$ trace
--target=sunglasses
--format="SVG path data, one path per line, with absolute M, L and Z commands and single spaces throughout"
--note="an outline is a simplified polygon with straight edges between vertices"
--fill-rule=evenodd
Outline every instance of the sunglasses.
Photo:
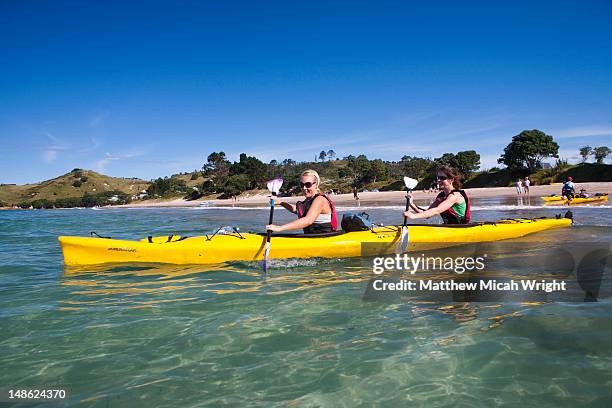
M 310 188 L 315 185 L 316 185 L 316 181 L 315 183 L 309 182 L 307 182 L 303 183 L 301 182 L 299 183 L 301 188 Z
M 443 181 L 448 179 L 448 177 L 446 176 L 437 176 L 437 180 L 439 181 Z

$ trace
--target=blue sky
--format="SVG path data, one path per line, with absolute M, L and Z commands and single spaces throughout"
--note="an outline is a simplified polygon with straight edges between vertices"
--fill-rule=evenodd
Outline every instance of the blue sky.
M 341 157 L 351 154 L 396 161 L 406 155 L 438 157 L 443 153 L 474 149 L 482 155 L 483 168 L 492 167 L 512 136 L 534 127 L 552 135 L 560 145 L 560 156 L 576 162 L 579 146 L 612 145 L 612 3 L 605 1 L 431 2 L 257 2 L 115 1 L 95 2 L 45 1 L 4 1 L 0 3 L 0 149 L 1 183 L 27 183 L 55 177 L 77 167 L 96 170 L 112 176 L 152 178 L 200 168 L 210 152 L 222 150 L 234 161 L 242 151 L 266 161 L 274 159 L 312 160 L 319 151 L 333 149 Z

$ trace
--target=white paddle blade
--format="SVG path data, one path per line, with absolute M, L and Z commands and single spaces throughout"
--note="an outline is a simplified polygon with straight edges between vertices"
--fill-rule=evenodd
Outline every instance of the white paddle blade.
M 408 190 L 412 190 L 417 186 L 418 182 L 419 181 L 412 178 L 406 176 L 405 178 L 404 176 L 404 181 L 405 185 Z
M 281 178 L 276 178 L 278 179 L 271 180 L 267 182 L 267 187 L 270 192 L 274 194 L 278 193 L 283 183 L 283 179 Z

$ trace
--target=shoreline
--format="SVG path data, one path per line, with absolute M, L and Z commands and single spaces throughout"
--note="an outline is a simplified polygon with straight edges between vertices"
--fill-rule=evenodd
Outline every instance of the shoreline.
M 203 199 L 189 201 L 181 198 L 161 200 L 148 200 L 110 207 L 114 208 L 156 208 L 179 207 L 198 207 L 202 203 L 211 203 L 210 207 L 264 207 L 269 205 L 269 195 L 261 193 L 245 197 L 240 197 L 236 200 L 226 199 L 213 199 L 209 200 Z M 404 206 L 406 191 L 385 191 L 383 192 L 359 192 L 359 205 L 376 205 L 394 203 Z M 489 187 L 485 188 L 478 188 L 464 189 L 470 198 L 500 197 L 517 197 L 515 187 Z M 584 188 L 590 193 L 606 193 L 612 196 L 612 182 L 589 182 L 576 184 L 577 189 Z M 561 185 L 539 185 L 531 187 L 529 197 L 536 198 L 553 194 L 560 194 Z M 332 196 L 335 205 L 356 205 L 353 194 L 336 194 Z M 425 192 L 419 190 L 412 193 L 414 200 L 433 200 L 438 192 Z M 294 196 L 292 197 L 282 197 L 283 201 L 294 203 L 303 197 Z M 0 210 L 28 210 L 19 208 L 1 207 Z
M 227 199 L 199 200 L 188 201 L 183 199 L 162 200 L 156 201 L 148 200 L 141 203 L 132 203 L 113 207 L 126 208 L 155 207 L 197 207 L 204 202 L 212 203 L 212 207 L 269 206 L 269 194 L 258 194 L 236 200 Z M 359 201 L 361 205 L 367 204 L 372 205 L 387 203 L 397 203 L 404 206 L 406 191 L 385 191 L 383 192 L 359 192 Z M 489 187 L 481 188 L 464 189 L 470 198 L 498 197 L 517 197 L 515 187 Z M 578 189 L 584 188 L 591 193 L 607 193 L 612 195 L 612 182 L 590 182 L 577 184 Z M 530 197 L 537 198 L 554 194 L 560 194 L 561 185 L 539 185 L 530 187 Z M 335 205 L 356 204 L 352 194 L 338 194 L 331 196 Z M 412 193 L 414 200 L 433 200 L 438 192 L 425 192 L 419 190 Z M 282 197 L 283 201 L 294 203 L 303 197 Z

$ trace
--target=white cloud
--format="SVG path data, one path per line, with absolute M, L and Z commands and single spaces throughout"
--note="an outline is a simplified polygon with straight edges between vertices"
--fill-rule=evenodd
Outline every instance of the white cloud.
M 49 149 L 48 149 L 43 152 L 42 157 L 45 162 L 52 162 L 57 158 L 58 152 L 57 150 Z
M 101 143 L 98 140 L 98 139 L 93 136 L 90 136 L 90 145 L 81 149 L 80 149 L 79 153 L 82 154 L 92 152 L 96 150 L 100 147 Z
M 130 160 L 148 154 L 152 148 L 152 146 L 144 146 L 125 153 L 114 153 L 106 152 L 104 157 L 94 162 L 94 168 L 100 172 L 104 172 L 109 164 L 116 161 Z
M 108 113 L 104 112 L 105 113 L 100 113 L 94 116 L 90 121 L 90 126 L 93 128 L 97 128 L 101 125 L 103 124 L 104 120 L 108 117 Z
M 48 132 L 44 132 L 45 136 L 54 144 L 42 147 L 42 151 L 43 149 L 42 158 L 43 160 L 48 163 L 55 161 L 58 157 L 59 153 L 60 152 L 68 150 L 68 147 L 59 139 Z
M 588 126 L 576 127 L 558 130 L 552 133 L 554 137 L 559 138 L 588 137 L 597 136 L 612 136 L 612 125 L 592 125 Z

